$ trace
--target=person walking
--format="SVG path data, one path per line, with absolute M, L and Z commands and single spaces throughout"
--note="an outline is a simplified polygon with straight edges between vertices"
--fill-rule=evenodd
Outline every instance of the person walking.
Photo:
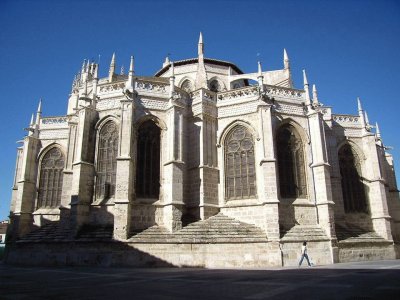
M 299 267 L 300 267 L 302 263 L 304 258 L 306 258 L 307 262 L 309 267 L 311 267 L 311 265 L 307 252 L 307 243 L 308 242 L 304 241 L 301 249 L 301 257 L 299 263 Z

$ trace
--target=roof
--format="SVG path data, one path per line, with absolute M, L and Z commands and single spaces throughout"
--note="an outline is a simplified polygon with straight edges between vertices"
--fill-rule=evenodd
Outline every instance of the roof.
M 213 59 L 208 58 L 204 58 L 204 62 L 207 63 L 217 65 L 230 67 L 234 70 L 239 74 L 244 74 L 242 70 L 238 68 L 235 64 L 231 63 L 231 62 Z M 190 64 L 198 63 L 198 58 L 190 58 L 192 59 L 187 59 L 173 62 L 175 67 Z M 170 68 L 171 64 L 168 64 L 168 65 L 159 70 L 154 76 L 159 77 L 157 76 L 161 76 L 164 73 Z

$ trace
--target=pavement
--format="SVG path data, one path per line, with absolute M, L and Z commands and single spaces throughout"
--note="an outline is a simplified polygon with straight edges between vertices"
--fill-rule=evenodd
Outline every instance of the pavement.
M 400 260 L 346 263 L 322 266 L 296 268 L 290 267 L 263 269 L 206 269 L 184 268 L 114 268 L 86 267 L 25 267 L 0 264 L 0 299 L 31 299 L 151 299 L 175 300 L 186 299 L 196 300 L 215 299 L 305 299 L 310 300 L 317 299 L 364 300 L 377 299 L 381 300 L 392 299 L 400 299 Z

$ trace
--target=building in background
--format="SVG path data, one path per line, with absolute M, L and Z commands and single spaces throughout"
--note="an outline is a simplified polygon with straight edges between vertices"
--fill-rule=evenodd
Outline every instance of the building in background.
M 116 56 L 112 56 L 108 78 L 98 78 L 98 64 L 86 60 L 74 80 L 65 116 L 43 117 L 41 103 L 18 152 L 11 206 L 8 262 L 48 264 L 157 265 L 220 267 L 246 267 L 292 265 L 297 263 L 301 242 L 308 241 L 309 251 L 316 264 L 364 260 L 393 259 L 400 256 L 400 205 L 392 158 L 385 150 L 378 125 L 372 126 L 358 99 L 358 115 L 335 114 L 331 106 L 320 103 L 315 85 L 310 87 L 304 70 L 304 85 L 300 90 L 293 87 L 289 57 L 284 50 L 283 69 L 263 71 L 259 62 L 257 72 L 244 74 L 234 63 L 204 57 L 204 43 L 200 34 L 197 57 L 173 62 L 168 57 L 153 78 L 135 75 L 133 56 L 128 73 L 116 72 Z
M 7 229 L 8 225 L 8 221 L 1 221 L 0 224 L 0 260 L 2 260 L 4 255 L 5 245 Z

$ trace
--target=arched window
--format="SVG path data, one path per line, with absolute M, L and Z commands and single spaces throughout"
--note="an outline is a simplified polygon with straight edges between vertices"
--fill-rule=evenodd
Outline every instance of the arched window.
M 160 183 L 160 128 L 152 121 L 150 120 L 143 123 L 138 130 L 137 158 L 136 189 L 136 196 L 143 198 L 159 199 Z
M 187 92 L 189 92 L 193 91 L 193 86 L 191 81 L 187 79 L 185 80 L 184 81 L 181 86 L 181 88 Z
M 227 199 L 241 199 L 255 197 L 256 195 L 256 175 L 255 166 L 254 143 L 253 137 L 246 127 L 239 125 L 231 130 L 226 139 L 225 146 L 225 193 Z
M 305 169 L 303 144 L 300 137 L 295 129 L 292 125 L 284 125 L 277 131 L 277 150 L 278 166 L 279 178 L 280 194 L 282 198 L 292 198 L 305 197 L 307 194 Z
M 222 91 L 221 90 L 221 86 L 219 82 L 217 81 L 219 80 L 212 80 L 209 85 L 211 91 L 216 92 Z
M 60 149 L 56 147 L 54 147 L 47 152 L 44 156 L 41 162 L 40 169 L 39 185 L 38 198 L 37 208 L 54 208 L 59 206 L 61 201 L 61 197 L 63 178 L 64 160 L 65 162 L 64 156 Z
M 111 198 L 115 196 L 116 170 L 117 163 L 116 159 L 118 151 L 118 126 L 112 121 L 108 121 L 101 129 L 99 135 L 97 161 L 96 199 L 107 199 Z
M 364 185 L 362 181 L 360 161 L 357 154 L 353 150 L 349 144 L 345 144 L 340 148 L 338 153 L 343 197 L 345 212 L 349 213 L 354 212 L 367 212 L 367 202 Z

